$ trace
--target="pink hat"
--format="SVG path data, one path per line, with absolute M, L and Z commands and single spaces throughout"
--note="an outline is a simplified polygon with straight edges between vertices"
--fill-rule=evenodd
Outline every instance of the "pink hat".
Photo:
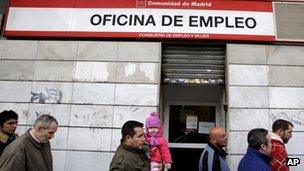
M 159 128 L 161 127 L 160 119 L 158 117 L 158 113 L 154 112 L 151 112 L 150 115 L 146 120 L 146 125 L 145 123 L 146 128 L 156 127 Z

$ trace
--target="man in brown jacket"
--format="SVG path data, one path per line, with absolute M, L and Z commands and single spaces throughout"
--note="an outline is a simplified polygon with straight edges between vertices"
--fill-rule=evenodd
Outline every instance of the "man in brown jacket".
M 58 127 L 58 123 L 56 119 L 52 116 L 48 115 L 40 115 L 35 122 L 33 128 L 29 130 L 10 144 L 4 151 L 0 159 L 0 170 L 3 171 L 53 171 L 52 162 L 52 156 L 51 151 L 50 144 L 49 140 L 54 137 L 54 133 L 56 132 Z
M 144 135 L 143 124 L 139 122 L 135 121 L 127 121 L 123 126 L 121 131 L 122 135 L 121 143 L 119 147 L 118 147 L 114 156 L 111 162 L 109 170 L 112 171 L 149 171 L 150 169 L 150 163 L 148 158 L 143 148 L 145 140 Z

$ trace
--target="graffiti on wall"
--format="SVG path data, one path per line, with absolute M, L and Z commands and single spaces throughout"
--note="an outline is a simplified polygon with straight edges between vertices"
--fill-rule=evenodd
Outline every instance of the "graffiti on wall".
M 283 111 L 277 114 L 272 116 L 272 121 L 274 121 L 278 119 L 284 119 L 289 121 L 296 125 L 302 125 L 303 127 L 304 123 L 304 119 L 299 116 L 304 116 L 304 111 L 300 111 L 298 114 L 297 116 L 297 114 L 293 114 L 293 115 L 287 113 Z
M 44 92 L 37 93 L 33 92 L 31 92 L 32 97 L 31 98 L 31 102 L 46 103 L 46 102 L 53 103 L 58 103 L 58 104 L 62 102 L 62 91 L 58 89 L 54 89 L 50 88 L 50 89 L 46 87 L 46 91 Z
M 100 110 L 96 111 L 92 112 L 94 113 L 84 113 L 80 114 L 74 113 L 75 121 L 78 124 L 88 124 L 90 126 L 106 126 L 110 124 L 109 121 L 110 119 L 111 121 L 111 114 L 108 114 L 107 111 L 103 111 Z
M 52 114 L 50 112 L 46 112 L 38 111 L 40 112 L 36 111 L 35 110 L 36 117 L 35 115 L 35 120 L 40 116 L 45 114 L 50 115 Z

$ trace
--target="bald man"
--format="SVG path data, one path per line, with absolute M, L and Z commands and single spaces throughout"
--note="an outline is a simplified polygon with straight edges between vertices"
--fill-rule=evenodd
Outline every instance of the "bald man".
M 214 127 L 209 130 L 209 142 L 205 149 L 203 151 L 200 157 L 199 164 L 199 171 L 230 171 L 230 170 L 225 160 L 226 158 L 226 153 L 222 148 L 227 146 L 227 136 L 223 127 Z

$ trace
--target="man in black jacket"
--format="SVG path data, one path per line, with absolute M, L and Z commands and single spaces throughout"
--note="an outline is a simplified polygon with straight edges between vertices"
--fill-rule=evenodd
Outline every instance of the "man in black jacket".
M 5 110 L 0 113 L 0 158 L 5 148 L 18 137 L 16 133 L 15 135 L 15 129 L 16 131 L 18 121 L 18 117 L 17 113 L 11 110 Z
M 199 162 L 199 171 L 228 171 L 230 170 L 225 160 L 226 158 L 226 153 L 222 148 L 227 146 L 227 136 L 223 127 L 214 127 L 209 130 L 209 137 L 210 139 L 208 144 L 202 153 Z

